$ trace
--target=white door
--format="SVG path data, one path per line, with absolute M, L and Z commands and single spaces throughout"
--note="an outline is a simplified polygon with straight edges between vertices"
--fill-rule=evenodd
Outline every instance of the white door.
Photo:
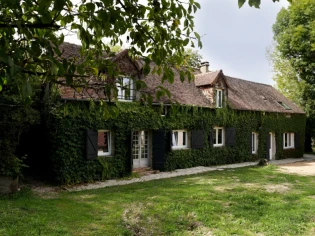
M 149 167 L 149 136 L 148 131 L 133 131 L 132 140 L 132 150 L 133 164 L 133 168 Z
M 275 134 L 271 132 L 270 134 L 269 132 L 270 138 L 270 145 L 269 154 L 270 160 L 274 160 L 275 159 L 276 149 L 276 141 Z

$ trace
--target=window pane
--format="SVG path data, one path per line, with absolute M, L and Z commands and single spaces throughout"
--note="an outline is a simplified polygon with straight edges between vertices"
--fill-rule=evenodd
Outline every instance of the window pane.
M 186 132 L 182 132 L 183 138 L 182 146 L 185 146 L 186 144 Z
M 99 131 L 98 134 L 98 150 L 99 154 L 106 153 L 110 153 L 110 131 Z
M 252 133 L 252 152 L 255 152 L 255 135 L 256 134 Z
M 218 129 L 214 129 L 213 136 L 213 144 L 217 144 L 217 137 Z
M 223 130 L 222 129 L 218 129 L 218 144 L 222 144 L 223 142 L 222 141 L 223 137 L 222 136 L 222 132 Z
M 172 132 L 172 146 L 178 146 L 178 133 L 179 132 L 176 131 Z

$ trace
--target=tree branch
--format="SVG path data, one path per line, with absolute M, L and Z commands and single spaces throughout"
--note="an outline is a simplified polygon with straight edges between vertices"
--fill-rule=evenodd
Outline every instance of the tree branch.
M 35 24 L 12 24 L 10 23 L 6 24 L 0 23 L 0 28 L 21 28 L 19 27 L 24 28 L 36 28 L 40 29 L 51 28 L 60 29 L 60 26 L 52 23 L 46 24 L 41 23 Z

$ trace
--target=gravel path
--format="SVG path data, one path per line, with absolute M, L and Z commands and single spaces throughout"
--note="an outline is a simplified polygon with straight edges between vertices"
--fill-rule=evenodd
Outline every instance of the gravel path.
M 134 178 L 126 180 L 122 180 L 120 179 L 116 180 L 112 180 L 102 181 L 86 184 L 64 187 L 35 187 L 31 189 L 36 193 L 42 194 L 49 192 L 56 192 L 62 190 L 71 191 L 69 192 L 103 188 L 111 186 L 116 186 L 142 182 L 154 180 L 159 179 L 171 178 L 173 177 L 189 175 L 203 173 L 211 171 L 218 171 L 227 169 L 231 169 L 249 166 L 255 166 L 259 162 L 244 162 L 246 163 L 241 163 L 224 165 L 208 167 L 204 167 L 202 166 L 184 169 L 178 169 L 174 171 L 168 172 L 162 172 L 154 174 L 146 175 L 139 178 Z M 284 165 L 292 163 L 310 161 L 315 160 L 315 156 L 304 156 L 306 157 L 296 159 L 292 159 L 276 160 L 268 162 L 271 164 L 280 165 Z

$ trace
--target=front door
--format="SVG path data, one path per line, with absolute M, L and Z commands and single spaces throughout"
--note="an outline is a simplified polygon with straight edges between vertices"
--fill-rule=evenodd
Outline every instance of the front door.
M 269 136 L 270 143 L 269 154 L 270 160 L 274 160 L 275 159 L 276 149 L 276 141 L 275 134 L 271 132 L 269 134 L 270 138 Z
M 149 158 L 149 136 L 148 131 L 133 131 L 132 138 L 132 150 L 133 166 L 134 170 L 136 168 L 149 167 L 150 163 Z

